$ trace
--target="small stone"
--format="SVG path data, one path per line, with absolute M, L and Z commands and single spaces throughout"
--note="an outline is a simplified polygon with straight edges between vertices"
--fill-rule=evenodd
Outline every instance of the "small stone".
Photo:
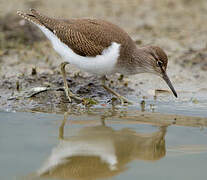
M 202 70 L 207 71 L 207 63 L 205 63 L 201 68 Z
M 31 76 L 32 75 L 36 75 L 37 73 L 36 68 L 32 68 Z
M 198 104 L 200 102 L 195 98 L 193 98 L 192 101 L 194 104 Z

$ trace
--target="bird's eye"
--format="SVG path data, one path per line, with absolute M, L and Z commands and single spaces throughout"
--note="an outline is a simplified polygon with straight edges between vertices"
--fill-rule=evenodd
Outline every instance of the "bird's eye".
M 157 66 L 160 67 L 164 64 L 163 63 L 162 61 L 157 61 Z

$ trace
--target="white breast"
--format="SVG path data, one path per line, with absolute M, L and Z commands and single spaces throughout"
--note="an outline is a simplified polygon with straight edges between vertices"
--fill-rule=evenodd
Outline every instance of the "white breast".
M 103 51 L 101 55 L 97 55 L 96 57 L 84 57 L 77 54 L 70 48 L 67 45 L 60 41 L 58 37 L 53 33 L 49 30 L 43 26 L 37 25 L 43 32 L 52 43 L 52 44 L 54 48 L 65 60 L 83 70 L 87 72 L 88 72 L 101 75 L 113 73 L 115 65 L 116 65 L 120 52 L 120 44 L 116 43 L 117 42 L 112 42 L 111 46 L 110 46 Z

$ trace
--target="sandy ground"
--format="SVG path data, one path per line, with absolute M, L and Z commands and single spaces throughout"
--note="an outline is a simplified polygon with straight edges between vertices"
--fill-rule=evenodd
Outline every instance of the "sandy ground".
M 139 0 L 101 0 L 97 1 L 93 0 L 79 0 L 75 1 L 69 0 L 59 0 L 61 1 L 49 0 L 39 1 L 32 0 L 28 1 L 24 0 L 20 1 L 16 0 L 1 0 L 0 7 L 0 88 L 1 97 L 0 109 L 15 110 L 40 109 L 46 106 L 55 111 L 58 109 L 67 109 L 68 105 L 67 101 L 62 90 L 58 91 L 50 91 L 39 94 L 31 98 L 22 98 L 22 94 L 31 90 L 32 87 L 62 87 L 63 83 L 60 73 L 59 66 L 63 60 L 54 51 L 50 44 L 39 30 L 29 23 L 24 21 L 16 15 L 16 10 L 27 10 L 32 7 L 52 17 L 84 17 L 103 18 L 116 24 L 125 29 L 139 46 L 147 45 L 151 44 L 161 46 L 167 53 L 169 58 L 168 73 L 173 84 L 178 92 L 179 98 L 175 100 L 171 94 L 164 95 L 164 100 L 180 102 L 184 101 L 198 103 L 202 101 L 206 106 L 207 94 L 207 38 L 206 33 L 207 25 L 205 21 L 207 17 L 207 1 L 203 0 Z M 151 99 L 154 95 L 154 89 L 168 89 L 167 85 L 160 78 L 150 74 L 141 74 L 128 77 L 122 81 L 118 81 L 119 75 L 111 77 L 108 83 L 119 92 L 132 98 L 140 102 L 143 97 Z M 101 102 L 102 105 L 110 103 L 112 96 L 102 89 L 98 77 L 81 72 L 71 65 L 68 69 L 68 81 L 71 86 L 73 91 L 84 97 L 92 97 Z M 35 73 L 32 69 L 37 69 Z

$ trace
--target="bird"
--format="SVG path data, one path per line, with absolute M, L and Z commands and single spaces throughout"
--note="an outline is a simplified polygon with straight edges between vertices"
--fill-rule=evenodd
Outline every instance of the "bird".
M 133 103 L 106 85 L 106 76 L 116 73 L 120 73 L 124 75 L 133 75 L 141 73 L 151 73 L 160 76 L 167 84 L 176 98 L 177 94 L 167 74 L 168 57 L 164 50 L 157 46 L 149 45 L 150 46 L 137 47 L 136 43 L 132 39 L 124 30 L 117 25 L 102 19 L 88 18 L 79 18 L 59 19 L 46 16 L 34 9 L 30 9 L 28 13 L 17 11 L 18 15 L 36 25 L 45 35 L 51 42 L 54 49 L 64 60 L 60 65 L 64 83 L 64 90 L 70 103 L 73 99 L 79 101 L 83 101 L 83 99 L 75 94 L 70 90 L 66 80 L 66 72 L 65 68 L 67 64 L 72 64 L 84 71 L 101 76 L 103 88 L 117 97 L 121 102 L 121 104 L 128 103 Z

